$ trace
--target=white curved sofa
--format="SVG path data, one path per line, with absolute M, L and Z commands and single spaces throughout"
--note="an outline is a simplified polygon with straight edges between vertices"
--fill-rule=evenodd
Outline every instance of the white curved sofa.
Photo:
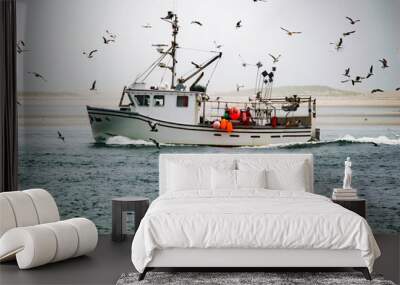
M 62 260 L 86 254 L 92 251 L 96 248 L 98 237 L 97 229 L 93 222 L 85 218 L 76 218 L 60 221 L 60 218 L 57 206 L 53 198 L 46 190 L 40 189 L 29 189 L 31 190 L 7 192 L 0 193 L 0 262 L 16 259 L 20 269 L 27 269 Z

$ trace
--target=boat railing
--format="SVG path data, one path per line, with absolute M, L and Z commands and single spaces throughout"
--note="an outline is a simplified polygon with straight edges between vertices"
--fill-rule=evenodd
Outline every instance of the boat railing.
M 289 97 L 285 98 L 276 98 L 265 100 L 261 99 L 249 100 L 248 102 L 238 101 L 212 100 L 202 101 L 202 122 L 209 123 L 219 119 L 224 116 L 227 108 L 236 107 L 243 111 L 249 110 L 251 114 L 251 117 L 255 125 L 259 125 L 263 126 L 271 123 L 271 116 L 278 116 L 278 125 L 290 126 L 294 126 L 295 122 L 299 125 L 311 125 L 311 116 L 313 112 L 311 108 L 313 101 L 312 97 L 297 97 L 296 101 L 299 105 L 299 107 L 308 104 L 308 114 L 298 115 L 299 112 L 297 107 L 295 111 L 289 111 L 283 106 L 293 103 L 292 98 L 294 97 Z

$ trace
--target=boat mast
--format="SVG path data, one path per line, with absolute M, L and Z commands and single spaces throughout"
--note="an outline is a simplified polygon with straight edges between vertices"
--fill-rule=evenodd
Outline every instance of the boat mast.
M 173 37 L 173 39 L 171 43 L 171 50 L 170 54 L 172 58 L 172 68 L 171 70 L 172 74 L 171 85 L 171 89 L 175 89 L 175 77 L 176 73 L 175 70 L 177 61 L 176 58 L 176 50 L 178 45 L 176 41 L 176 39 L 178 32 L 179 28 L 178 23 L 178 18 L 176 14 L 173 14 L 173 21 L 171 22 L 173 31 L 172 35 Z

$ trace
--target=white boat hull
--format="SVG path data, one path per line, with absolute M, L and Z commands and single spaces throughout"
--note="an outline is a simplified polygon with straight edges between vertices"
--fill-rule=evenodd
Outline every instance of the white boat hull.
M 155 141 L 159 143 L 189 145 L 235 146 L 256 146 L 285 143 L 297 143 L 306 142 L 312 139 L 313 128 L 281 128 L 259 127 L 247 127 L 237 128 L 231 133 L 221 130 L 217 130 L 207 126 L 181 124 L 163 121 L 155 119 L 131 112 L 89 107 L 87 107 L 93 136 L 96 142 L 101 143 L 105 143 L 109 137 L 121 136 L 136 140 Z

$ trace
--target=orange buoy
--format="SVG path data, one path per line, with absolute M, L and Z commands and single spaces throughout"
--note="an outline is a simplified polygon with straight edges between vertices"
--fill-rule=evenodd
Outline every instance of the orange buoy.
M 226 129 L 227 127 L 227 122 L 229 122 L 225 119 L 221 119 L 220 125 L 220 129 Z
M 233 126 L 231 122 L 229 121 L 227 123 L 226 130 L 229 134 L 230 133 L 233 131 Z

